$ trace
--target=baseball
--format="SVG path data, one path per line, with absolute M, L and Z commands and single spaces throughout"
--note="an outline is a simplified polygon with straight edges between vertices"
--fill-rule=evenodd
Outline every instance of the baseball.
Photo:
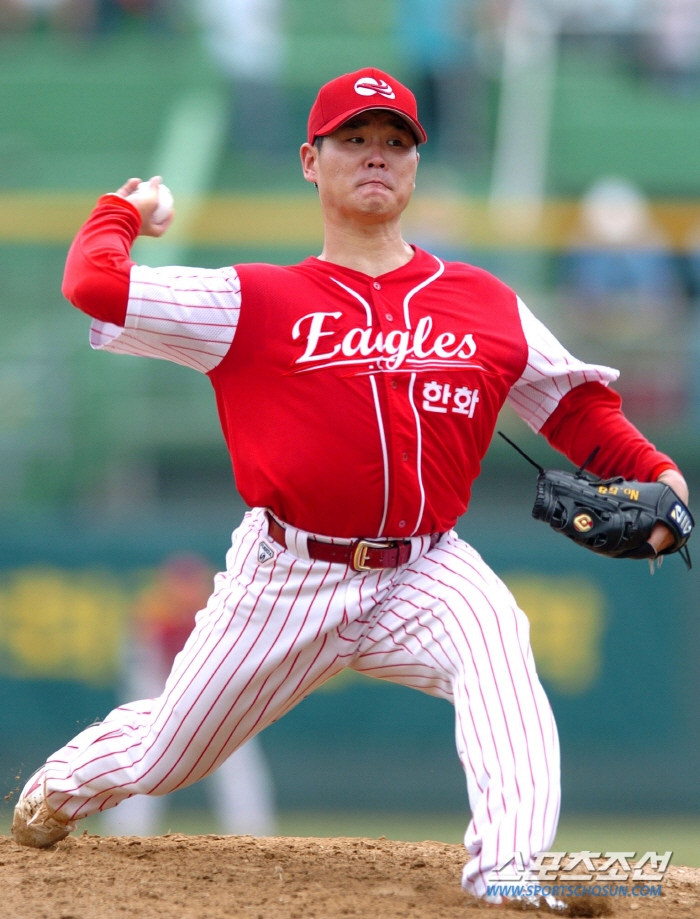
M 151 217 L 152 224 L 160 224 L 166 221 L 171 214 L 173 209 L 174 200 L 171 191 L 165 184 L 161 183 L 158 187 L 158 204 Z M 145 181 L 140 183 L 136 190 L 132 194 L 127 197 L 127 200 L 134 200 L 142 196 L 147 193 L 150 187 L 150 183 Z

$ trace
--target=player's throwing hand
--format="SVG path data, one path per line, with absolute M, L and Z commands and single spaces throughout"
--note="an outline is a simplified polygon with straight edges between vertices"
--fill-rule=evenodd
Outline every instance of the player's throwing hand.
M 141 217 L 141 227 L 139 235 L 158 237 L 162 236 L 169 228 L 174 217 L 174 211 L 172 207 L 172 196 L 168 188 L 162 184 L 161 176 L 154 176 L 146 183 L 139 178 L 131 178 L 114 193 L 120 197 L 127 198 L 137 209 Z

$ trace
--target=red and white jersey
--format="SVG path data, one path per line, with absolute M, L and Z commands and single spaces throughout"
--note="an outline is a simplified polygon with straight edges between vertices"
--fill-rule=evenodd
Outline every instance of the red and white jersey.
M 278 517 L 305 531 L 339 537 L 405 537 L 450 529 L 467 507 L 472 485 L 493 435 L 498 413 L 507 400 L 534 431 L 539 431 L 567 393 L 586 381 L 607 384 L 618 377 L 617 370 L 576 360 L 505 285 L 481 269 L 461 263 L 447 263 L 417 248 L 413 259 L 403 267 L 376 278 L 313 257 L 289 268 L 257 263 L 219 269 L 131 267 L 127 317 L 123 327 L 95 320 L 91 334 L 93 348 L 168 359 L 208 374 L 213 385 L 239 491 L 248 505 L 269 507 Z

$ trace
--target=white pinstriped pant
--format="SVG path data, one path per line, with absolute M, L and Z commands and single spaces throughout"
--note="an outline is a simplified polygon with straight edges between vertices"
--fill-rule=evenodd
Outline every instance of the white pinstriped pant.
M 319 685 L 345 668 L 407 685 L 451 701 L 455 705 L 457 749 L 467 777 L 472 817 L 464 842 L 472 857 L 464 869 L 463 887 L 472 894 L 485 897 L 487 877 L 494 866 L 517 850 L 527 857 L 552 845 L 559 812 L 559 755 L 557 733 L 549 704 L 537 676 L 529 642 L 529 623 L 506 588 L 474 550 L 451 531 L 436 546 L 400 568 L 357 573 L 343 565 L 307 560 L 280 548 L 267 537 L 263 510 L 250 511 L 234 534 L 225 572 L 218 574 L 207 607 L 196 615 L 196 627 L 175 662 L 161 697 L 118 707 L 102 723 L 89 727 L 53 756 L 27 786 L 28 791 L 45 779 L 50 806 L 69 818 L 79 818 L 113 806 L 133 794 L 164 794 L 197 781 L 217 768 L 240 744 L 283 715 Z M 258 557 L 262 537 L 277 553 L 261 565 Z M 289 528 L 290 543 L 303 544 Z M 427 547 L 418 539 L 414 556 Z

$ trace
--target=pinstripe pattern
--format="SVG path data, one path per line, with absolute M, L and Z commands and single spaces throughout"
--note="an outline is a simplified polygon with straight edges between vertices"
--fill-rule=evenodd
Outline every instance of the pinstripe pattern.
M 249 513 L 234 534 L 225 572 L 216 576 L 214 592 L 174 665 L 161 698 L 120 706 L 100 724 L 93 725 L 52 756 L 30 784 L 34 788 L 45 779 L 50 805 L 69 818 L 79 818 L 115 805 L 134 794 L 164 794 L 197 781 L 217 768 L 238 746 L 293 707 L 320 684 L 344 668 L 407 685 L 450 701 L 455 705 L 457 749 L 465 770 L 473 818 L 464 839 L 472 858 L 464 869 L 463 886 L 471 893 L 484 897 L 489 871 L 513 850 L 531 854 L 549 848 L 555 833 L 559 802 L 558 744 L 552 713 L 537 677 L 529 643 L 529 624 L 507 589 L 474 551 L 451 532 L 428 552 L 428 540 L 416 539 L 414 557 L 402 569 L 356 573 L 341 565 L 303 559 L 278 547 L 274 558 L 261 565 L 256 558 L 260 539 L 266 532 L 262 509 Z
M 562 399 L 571 389 L 585 382 L 599 382 L 606 385 L 619 379 L 619 371 L 605 366 L 587 364 L 574 357 L 562 346 L 551 332 L 536 318 L 518 297 L 518 307 L 523 330 L 529 349 L 527 364 L 520 380 L 512 387 L 507 400 L 522 419 L 538 434 L 542 427 Z
M 93 348 L 117 353 L 166 359 L 205 373 L 214 369 L 225 356 L 232 342 L 238 322 L 240 309 L 240 285 L 235 268 L 209 269 L 174 267 L 153 269 L 145 266 L 132 266 L 125 328 L 95 320 L 91 325 L 90 343 Z
M 559 813 L 559 755 L 556 728 L 549 704 L 537 677 L 529 643 L 529 623 L 506 588 L 472 548 L 451 534 L 430 552 L 406 568 L 383 604 L 382 614 L 365 637 L 353 669 L 378 677 L 393 680 L 451 700 L 455 706 L 457 749 L 466 773 L 472 817 L 464 842 L 473 859 L 464 867 L 463 886 L 470 892 L 483 897 L 491 868 L 514 851 L 529 853 L 545 850 L 553 843 Z

